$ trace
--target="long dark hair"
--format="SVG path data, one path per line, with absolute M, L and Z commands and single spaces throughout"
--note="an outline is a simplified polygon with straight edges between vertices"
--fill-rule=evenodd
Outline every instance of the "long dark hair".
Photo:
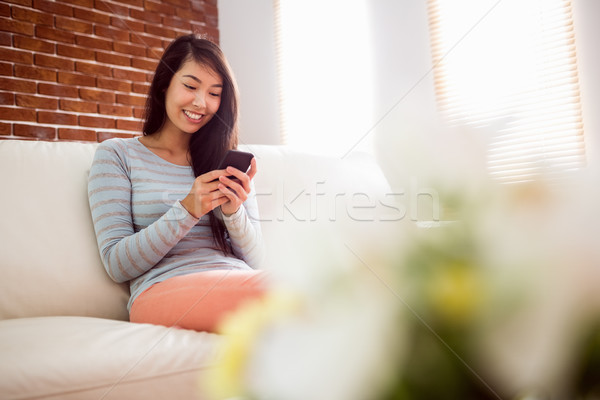
M 210 121 L 191 136 L 189 150 L 193 172 L 196 177 L 217 168 L 220 161 L 228 150 L 237 148 L 238 140 L 238 95 L 236 82 L 224 54 L 216 44 L 193 34 L 176 38 L 167 48 L 157 67 L 150 87 L 145 109 L 145 119 L 143 127 L 143 135 L 150 135 L 161 129 L 167 119 L 165 100 L 165 93 L 174 75 L 186 61 L 193 60 L 200 64 L 210 68 L 219 74 L 223 82 L 220 105 L 217 112 Z M 227 232 L 222 221 L 212 211 L 208 214 L 215 244 L 226 254 L 231 254 L 232 250 L 227 240 Z

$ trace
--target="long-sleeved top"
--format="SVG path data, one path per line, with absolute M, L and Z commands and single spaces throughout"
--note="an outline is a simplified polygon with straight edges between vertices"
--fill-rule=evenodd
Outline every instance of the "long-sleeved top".
M 103 263 L 110 277 L 117 282 L 130 282 L 131 296 L 128 303 L 128 310 L 137 296 L 152 285 L 172 277 L 210 269 L 235 269 L 246 270 L 260 267 L 264 253 L 257 203 L 253 185 L 248 198 L 235 214 L 226 216 L 220 212 L 220 207 L 214 210 L 216 216 L 223 219 L 234 255 L 225 256 L 215 244 L 207 215 L 197 220 L 179 203 L 190 191 L 195 178 L 191 167 L 172 164 L 152 152 L 136 138 L 126 139 L 111 139 L 103 142 L 98 146 L 89 175 L 88 196 L 99 249 Z

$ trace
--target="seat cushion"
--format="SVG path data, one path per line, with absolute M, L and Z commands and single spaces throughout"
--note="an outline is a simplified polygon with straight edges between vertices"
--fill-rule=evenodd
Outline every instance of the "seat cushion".
M 0 321 L 0 398 L 7 399 L 151 399 L 155 398 L 192 399 L 203 399 L 199 382 L 202 374 L 212 367 L 218 358 L 218 345 L 221 339 L 218 335 L 166 327 L 87 317 L 36 317 Z

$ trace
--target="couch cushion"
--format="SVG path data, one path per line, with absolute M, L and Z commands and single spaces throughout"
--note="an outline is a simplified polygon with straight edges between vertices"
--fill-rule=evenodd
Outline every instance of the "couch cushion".
M 391 192 L 387 180 L 373 156 L 362 153 L 354 153 L 345 157 L 323 156 L 295 150 L 287 146 L 253 145 L 240 146 L 256 155 L 258 170 L 255 180 L 262 229 L 267 251 L 265 268 L 296 284 L 310 286 L 320 280 L 319 275 L 334 273 L 336 268 L 345 268 L 357 265 L 364 269 L 363 262 L 382 262 L 382 254 L 389 254 L 389 248 L 397 247 L 397 222 L 404 217 L 402 206 L 395 203 L 403 197 Z
M 128 287 L 114 283 L 108 277 L 100 260 L 87 199 L 87 176 L 96 148 L 96 144 L 0 140 L 0 170 L 3 194 L 0 198 L 0 277 L 0 319 L 22 317 L 53 315 L 71 315 L 92 316 L 127 320 L 126 304 L 128 297 Z
M 0 398 L 7 399 L 117 399 L 203 399 L 200 386 L 202 373 L 210 368 L 218 358 L 218 345 L 221 339 L 218 335 L 152 325 L 85 317 L 39 317 L 0 321 Z

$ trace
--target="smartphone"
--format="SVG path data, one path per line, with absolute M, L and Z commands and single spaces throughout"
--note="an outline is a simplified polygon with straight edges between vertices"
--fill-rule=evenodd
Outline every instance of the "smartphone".
M 254 156 L 252 153 L 235 150 L 229 150 L 224 157 L 220 164 L 218 169 L 226 169 L 229 165 L 245 173 L 247 172 L 250 167 L 251 161 Z M 235 177 L 231 176 L 227 177 L 231 179 Z

